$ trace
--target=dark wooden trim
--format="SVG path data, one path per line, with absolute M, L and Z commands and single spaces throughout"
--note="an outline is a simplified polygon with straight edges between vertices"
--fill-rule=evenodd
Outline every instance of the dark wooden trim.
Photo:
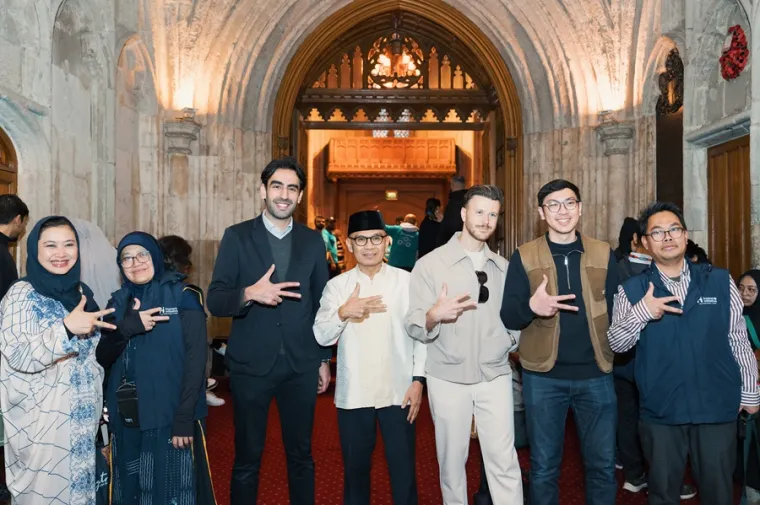
M 336 122 L 314 121 L 304 121 L 303 123 L 306 129 L 323 130 L 419 130 L 446 131 L 483 131 L 486 123 L 437 122 L 407 123 L 352 122 L 334 121 Z

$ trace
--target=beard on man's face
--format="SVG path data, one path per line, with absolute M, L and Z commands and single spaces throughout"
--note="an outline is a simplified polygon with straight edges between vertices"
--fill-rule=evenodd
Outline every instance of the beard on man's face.
M 486 225 L 477 225 L 465 222 L 465 226 L 469 234 L 478 240 L 485 242 L 489 239 L 495 230 L 495 225 L 494 227 L 490 227 Z

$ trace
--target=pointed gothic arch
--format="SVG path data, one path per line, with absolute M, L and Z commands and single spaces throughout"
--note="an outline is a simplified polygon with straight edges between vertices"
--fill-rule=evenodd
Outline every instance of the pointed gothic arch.
M 509 152 L 503 159 L 504 167 L 502 180 L 495 181 L 505 190 L 504 227 L 505 251 L 512 251 L 519 243 L 523 214 L 523 180 L 522 112 L 517 90 L 504 60 L 494 44 L 471 19 L 453 7 L 439 0 L 359 0 L 349 4 L 324 20 L 303 42 L 289 64 L 279 88 L 275 103 L 272 120 L 273 144 L 272 152 L 278 155 L 291 153 L 297 140 L 293 126 L 294 111 L 302 88 L 314 63 L 328 53 L 333 43 L 352 28 L 377 16 L 396 11 L 407 12 L 430 20 L 451 32 L 466 49 L 477 57 L 488 78 L 500 115 L 502 142 Z

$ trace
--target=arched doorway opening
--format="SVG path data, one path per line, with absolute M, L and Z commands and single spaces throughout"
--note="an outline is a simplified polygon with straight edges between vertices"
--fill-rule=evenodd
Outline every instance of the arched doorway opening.
M 18 159 L 13 145 L 7 134 L 0 127 L 0 195 L 5 194 L 17 194 L 18 188 L 18 172 L 17 167 Z M 12 242 L 10 251 L 14 258 L 16 258 L 17 250 L 16 242 Z
M 329 208 L 336 214 L 346 214 L 348 207 L 340 202 L 352 202 L 354 197 L 343 190 L 372 178 L 376 189 L 397 190 L 388 182 L 402 180 L 420 189 L 425 183 L 430 197 L 437 193 L 430 185 L 435 180 L 442 184 L 438 193 L 446 193 L 446 177 L 463 171 L 468 184 L 487 182 L 497 184 L 505 190 L 506 200 L 496 246 L 506 255 L 516 247 L 519 227 L 522 217 L 522 117 L 517 91 L 504 61 L 496 47 L 470 19 L 454 8 L 438 0 L 358 0 L 330 16 L 309 35 L 291 60 L 279 89 L 273 115 L 273 152 L 279 155 L 294 154 L 313 171 L 317 181 L 328 179 L 344 186 L 325 193 L 316 192 L 300 214 L 304 221 L 317 212 L 314 198 L 321 209 Z M 412 173 L 400 162 L 401 170 L 394 173 L 386 167 L 373 170 L 363 166 L 348 171 L 328 170 L 328 164 L 335 161 L 337 137 L 378 138 L 371 132 L 379 130 L 413 132 L 407 137 L 439 140 L 454 138 L 455 153 L 444 166 Z M 406 58 L 417 64 L 420 80 L 383 80 L 376 74 L 374 80 L 370 75 L 387 44 L 399 59 Z M 380 154 L 381 162 L 386 161 L 386 153 L 394 152 L 393 142 L 400 136 L 386 134 L 386 139 L 377 141 L 355 140 L 347 143 L 360 150 L 357 159 L 367 158 L 360 142 L 369 142 Z M 314 136 L 320 136 L 326 150 L 310 146 Z M 471 144 L 469 152 L 461 146 L 462 142 Z M 328 135 L 328 131 L 342 131 L 342 135 Z M 357 71 L 359 61 L 364 67 Z

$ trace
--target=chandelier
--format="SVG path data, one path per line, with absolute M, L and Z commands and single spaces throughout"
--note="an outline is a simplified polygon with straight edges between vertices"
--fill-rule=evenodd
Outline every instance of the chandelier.
M 423 81 L 421 68 L 423 64 L 424 57 L 418 43 L 411 37 L 406 37 L 395 32 L 390 36 L 384 36 L 376 39 L 368 53 L 368 61 L 370 69 L 368 77 L 368 83 L 372 88 L 379 89 L 383 88 L 390 89 L 415 88 L 421 87 Z

